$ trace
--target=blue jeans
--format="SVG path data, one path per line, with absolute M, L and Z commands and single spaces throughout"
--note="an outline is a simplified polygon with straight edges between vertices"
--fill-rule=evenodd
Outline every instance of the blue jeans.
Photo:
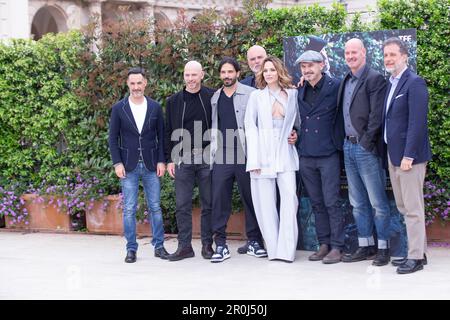
M 123 197 L 123 213 L 124 235 L 127 241 L 126 250 L 131 250 L 136 252 L 138 248 L 138 244 L 136 240 L 136 213 L 138 201 L 139 182 L 141 176 L 146 200 L 151 218 L 152 238 L 152 244 L 155 248 L 159 248 L 163 247 L 164 237 L 164 231 L 162 214 L 160 206 L 160 181 L 155 171 L 150 171 L 146 169 L 143 163 L 139 162 L 136 168 L 130 172 L 126 172 L 126 176 L 121 182 Z
M 358 231 L 359 246 L 365 246 L 374 245 L 373 232 L 374 223 L 376 229 L 379 249 L 384 249 L 388 248 L 390 217 L 390 205 L 385 191 L 386 179 L 386 175 L 379 157 L 366 150 L 359 144 L 354 144 L 347 140 L 344 141 L 344 159 L 345 167 L 348 183 L 349 199 L 353 209 L 353 213 Z

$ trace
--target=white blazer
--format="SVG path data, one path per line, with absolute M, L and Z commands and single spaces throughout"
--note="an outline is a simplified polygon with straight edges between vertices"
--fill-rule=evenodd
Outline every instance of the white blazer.
M 300 120 L 297 103 L 297 89 L 285 89 L 288 95 L 283 126 L 281 132 L 281 139 L 280 143 L 276 142 L 273 132 L 272 107 L 270 100 L 269 91 L 267 87 L 261 90 L 256 90 L 251 93 L 247 106 L 244 123 L 247 143 L 247 160 L 246 171 L 261 169 L 261 174 L 251 173 L 251 178 L 275 178 L 278 172 L 295 171 L 299 170 L 299 159 L 296 146 L 288 144 L 288 138 L 294 126 L 300 128 Z

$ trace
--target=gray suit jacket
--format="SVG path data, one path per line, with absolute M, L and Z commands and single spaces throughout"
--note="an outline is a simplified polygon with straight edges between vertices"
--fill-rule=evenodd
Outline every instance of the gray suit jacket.
M 238 82 L 238 85 L 233 97 L 234 110 L 235 112 L 238 129 L 239 139 L 243 151 L 246 152 L 246 147 L 244 127 L 244 123 L 245 113 L 250 94 L 250 93 L 256 89 Z M 211 99 L 212 115 L 211 137 L 210 152 L 210 163 L 211 165 L 215 162 L 215 157 L 219 144 L 218 138 L 219 134 L 218 129 L 218 102 L 222 89 L 222 87 L 216 91 Z

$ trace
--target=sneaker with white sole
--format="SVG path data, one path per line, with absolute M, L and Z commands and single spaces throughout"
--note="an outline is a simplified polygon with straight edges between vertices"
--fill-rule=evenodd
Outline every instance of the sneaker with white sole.
M 256 241 L 251 241 L 248 245 L 247 254 L 253 256 L 260 258 L 266 257 L 268 256 L 266 250 Z
M 212 263 L 216 263 L 224 261 L 226 259 L 230 258 L 230 253 L 228 248 L 226 244 L 225 246 L 217 246 L 215 253 L 212 256 L 211 261 Z

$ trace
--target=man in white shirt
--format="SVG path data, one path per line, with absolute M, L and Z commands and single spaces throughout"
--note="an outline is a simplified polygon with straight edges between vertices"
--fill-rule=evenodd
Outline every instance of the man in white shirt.
M 131 68 L 128 73 L 127 83 L 130 93 L 129 97 L 126 97 L 115 104 L 112 108 L 109 133 L 109 144 L 116 175 L 120 178 L 124 200 L 123 211 L 124 235 L 127 241 L 126 247 L 127 251 L 125 262 L 132 263 L 136 261 L 136 254 L 138 247 L 136 240 L 136 211 L 138 202 L 139 182 L 142 179 L 145 194 L 150 215 L 153 239 L 152 244 L 155 248 L 155 257 L 167 259 L 168 254 L 163 245 L 164 239 L 163 219 L 160 204 L 160 178 L 165 172 L 164 137 L 164 122 L 161 106 L 155 101 L 145 96 L 144 93 L 147 83 L 144 70 L 140 68 Z

